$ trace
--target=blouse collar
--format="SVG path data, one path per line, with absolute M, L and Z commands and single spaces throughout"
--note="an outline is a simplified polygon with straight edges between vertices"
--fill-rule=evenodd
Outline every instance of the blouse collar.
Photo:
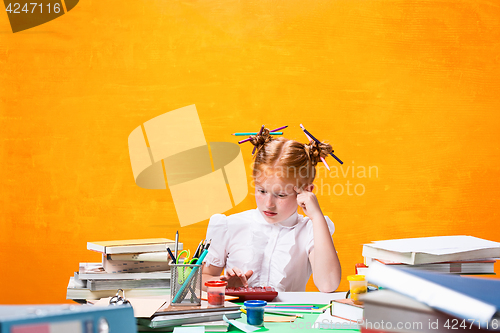
M 290 228 L 295 226 L 298 222 L 298 213 L 296 210 L 291 216 L 280 222 L 275 224 L 281 226 Z M 255 212 L 258 217 L 258 220 L 267 224 L 272 225 L 266 221 L 262 215 L 262 213 L 256 207 Z

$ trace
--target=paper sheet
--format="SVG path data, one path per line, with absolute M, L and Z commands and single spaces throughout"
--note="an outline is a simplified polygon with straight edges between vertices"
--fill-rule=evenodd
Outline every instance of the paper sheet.
M 194 327 L 175 327 L 173 331 L 173 333 L 204 333 L 205 331 L 205 327 L 201 326 L 198 326 Z
M 167 301 L 166 299 L 156 298 L 143 298 L 145 299 L 137 298 L 126 298 L 131 304 L 133 308 L 135 318 L 149 318 L 164 305 Z M 109 303 L 110 298 L 103 298 L 93 304 L 96 306 L 110 306 Z
M 224 321 L 231 325 L 232 325 L 244 332 L 250 333 L 255 331 L 261 329 L 261 327 L 257 327 L 239 322 L 235 320 L 230 320 L 224 315 L 223 317 Z
M 326 329 L 359 329 L 358 323 L 351 321 L 333 316 L 331 316 L 329 311 L 327 311 L 320 315 L 319 315 L 317 319 L 314 324 L 314 327 Z

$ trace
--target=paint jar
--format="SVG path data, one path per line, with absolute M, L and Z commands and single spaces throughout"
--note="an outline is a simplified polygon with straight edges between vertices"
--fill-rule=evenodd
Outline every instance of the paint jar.
M 208 281 L 204 283 L 207 288 L 207 295 L 209 307 L 220 307 L 224 306 L 225 298 L 225 289 L 227 285 L 227 281 Z
M 264 321 L 264 313 L 265 307 L 267 304 L 267 302 L 262 300 L 249 300 L 244 302 L 244 305 L 246 309 L 247 313 L 247 323 L 250 325 L 258 326 L 262 326 Z
M 349 282 L 350 286 L 350 295 L 352 300 L 354 304 L 362 305 L 364 303 L 363 302 L 359 300 L 359 295 L 363 294 L 367 292 L 367 282 L 364 275 L 351 275 L 346 277 Z

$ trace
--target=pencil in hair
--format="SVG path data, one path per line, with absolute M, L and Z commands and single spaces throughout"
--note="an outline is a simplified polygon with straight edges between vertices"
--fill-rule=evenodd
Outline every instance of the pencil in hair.
M 259 133 L 255 132 L 241 132 L 239 133 L 233 133 L 230 135 L 237 136 L 241 136 L 252 135 L 256 135 Z M 282 132 L 278 132 L 274 131 L 269 133 L 271 135 L 281 135 L 284 133 Z
M 315 141 L 319 144 L 320 143 L 322 143 L 319 140 L 314 137 L 311 133 L 306 130 L 302 124 L 300 124 L 301 129 L 309 136 Z M 340 164 L 343 164 L 343 162 L 337 157 L 332 153 L 329 154 L 336 159 Z
M 261 135 L 264 128 L 264 125 L 262 125 L 260 130 L 258 134 L 259 136 Z M 252 155 L 255 153 L 256 147 L 255 145 L 252 152 Z

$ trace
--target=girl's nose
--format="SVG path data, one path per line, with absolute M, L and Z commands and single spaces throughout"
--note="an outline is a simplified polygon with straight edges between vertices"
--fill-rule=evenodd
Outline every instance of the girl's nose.
M 266 206 L 270 208 L 271 208 L 275 206 L 274 197 L 273 195 L 269 194 L 268 195 L 266 201 Z

